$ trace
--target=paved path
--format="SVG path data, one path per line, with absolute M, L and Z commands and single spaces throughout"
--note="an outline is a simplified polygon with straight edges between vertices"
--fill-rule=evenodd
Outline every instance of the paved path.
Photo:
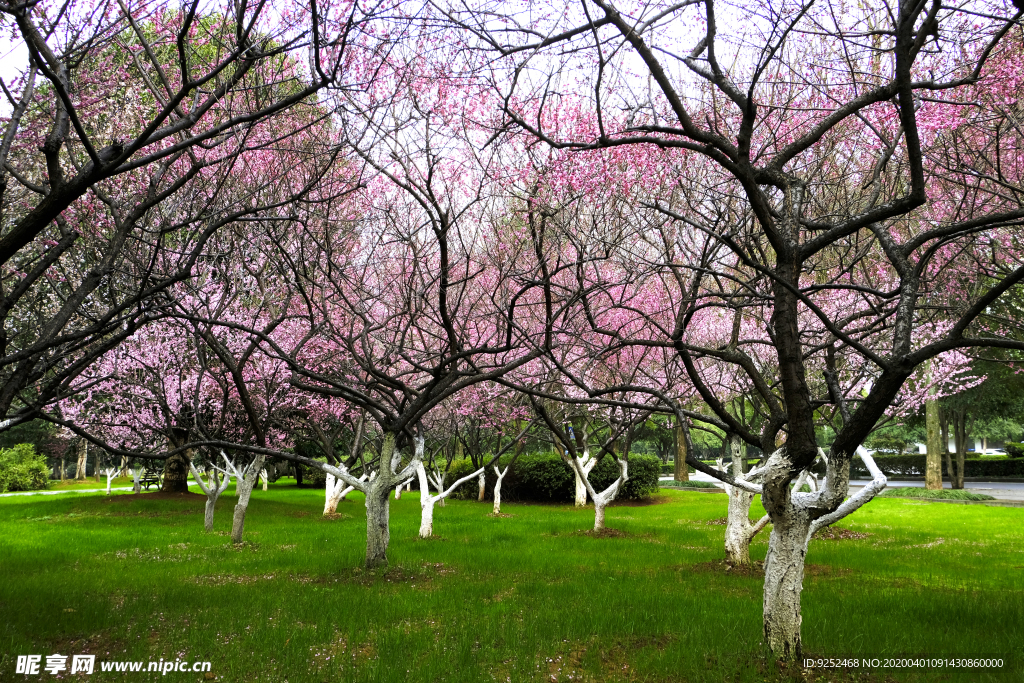
M 965 488 L 975 492 L 990 495 L 998 500 L 1017 501 L 1024 501 L 1024 482 L 1008 482 L 992 481 L 986 482 L 970 481 L 965 483 Z M 924 481 L 907 481 L 890 479 L 887 488 L 908 487 L 924 487 Z M 701 472 L 697 472 L 690 475 L 691 479 L 701 481 L 710 481 L 718 484 L 717 480 Z M 852 480 L 850 488 L 852 494 L 862 489 L 868 482 L 864 480 Z M 673 477 L 659 477 L 663 481 L 671 481 Z M 948 482 L 944 482 L 944 488 L 949 489 L 952 485 Z

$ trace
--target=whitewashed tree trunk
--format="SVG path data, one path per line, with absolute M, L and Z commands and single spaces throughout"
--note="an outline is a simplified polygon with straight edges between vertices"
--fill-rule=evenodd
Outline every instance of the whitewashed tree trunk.
M 423 438 L 418 436 L 415 442 L 416 454 L 413 459 L 413 464 L 420 484 L 421 523 L 419 533 L 420 538 L 428 538 L 432 536 L 434 506 L 439 502 L 443 503 L 444 499 L 464 483 L 478 476 L 483 467 L 457 480 L 446 489 L 442 489 L 435 495 L 430 494 L 428 476 L 422 459 L 423 449 Z M 443 472 L 434 483 L 443 484 Z
M 191 473 L 200 488 L 207 497 L 204 518 L 204 529 L 207 533 L 212 532 L 215 507 L 218 498 L 226 489 L 230 482 L 230 476 L 225 472 L 222 479 L 218 470 L 213 468 L 207 470 L 207 478 L 206 482 L 190 460 L 189 465 Z
M 763 613 L 764 642 L 777 658 L 792 661 L 802 658 L 801 630 L 801 596 L 804 568 L 809 542 L 815 532 L 847 516 L 870 500 L 886 486 L 887 480 L 868 453 L 860 446 L 857 452 L 873 477 L 872 481 L 853 497 L 843 500 L 849 489 L 849 466 L 838 467 L 834 458 L 827 459 L 825 479 L 818 492 L 800 493 L 791 489 L 789 482 L 790 461 L 784 448 L 772 453 L 764 469 L 765 481 L 763 499 L 773 524 L 765 566 Z
M 430 494 L 430 490 L 426 470 L 422 462 L 418 462 L 417 473 L 421 493 L 420 497 L 421 511 L 421 522 L 419 530 L 419 538 L 428 538 L 432 536 L 433 526 L 433 513 L 435 504 L 439 498 Z
M 324 515 L 335 514 L 339 502 L 345 499 L 348 493 L 356 489 L 351 485 L 346 485 L 345 481 L 328 472 L 326 481 Z M 367 478 L 365 472 L 357 481 L 364 482 Z
M 494 466 L 494 470 L 497 476 L 496 482 L 494 487 L 493 502 L 493 509 L 492 514 L 497 515 L 501 514 L 501 489 L 504 476 L 508 471 L 510 466 L 506 466 L 503 471 L 496 466 Z
M 486 486 L 485 476 L 485 472 L 482 468 L 478 477 L 478 502 L 482 502 L 485 500 Z
M 563 459 L 572 467 L 575 477 L 575 488 L 574 503 L 576 507 L 582 507 L 586 506 L 588 490 L 587 478 L 590 472 L 596 464 L 596 458 L 591 457 L 588 449 L 584 446 L 582 459 L 577 459 L 576 465 L 573 462 L 573 456 L 567 454 L 563 455 Z
M 591 460 L 585 465 L 577 458 L 570 456 L 570 462 L 578 478 L 582 479 L 585 485 L 585 491 L 590 494 L 595 506 L 595 521 L 594 530 L 599 531 L 605 528 L 605 507 L 615 499 L 623 483 L 628 480 L 628 465 L 627 460 L 616 458 L 616 462 L 620 469 L 620 474 L 612 484 L 604 490 L 600 492 L 595 491 L 589 480 L 589 474 L 596 463 L 596 458 L 590 459 L 588 451 L 584 450 L 584 460 Z
M 107 466 L 103 471 L 106 476 L 106 495 L 110 496 L 111 492 L 111 484 L 112 478 L 117 472 L 117 468 L 111 466 Z
M 429 477 L 438 493 L 438 498 L 441 507 L 445 507 L 444 498 L 439 495 L 445 490 L 444 486 L 446 477 L 446 472 L 437 467 L 434 467 L 433 472 Z M 429 489 L 426 490 L 429 494 Z
M 132 470 L 133 478 L 133 493 L 141 493 L 141 478 L 143 470 L 141 466 L 136 465 Z
M 268 474 L 265 468 L 260 471 L 260 478 L 262 482 L 262 490 L 267 492 L 268 488 Z
M 755 523 L 751 523 L 749 519 L 750 510 L 755 493 L 726 483 L 725 487 L 728 497 L 728 509 L 724 543 L 727 562 L 732 565 L 750 566 L 751 562 L 749 548 L 751 541 L 770 521 L 770 517 L 765 515 Z M 744 474 L 740 440 L 737 435 L 730 435 L 730 450 L 732 473 L 735 478 L 753 482 L 753 480 L 758 478 L 759 472 Z M 727 471 L 726 466 L 720 460 L 720 469 Z
M 257 482 L 265 461 L 265 456 L 259 453 L 250 463 L 240 470 L 222 450 L 221 455 L 225 463 L 225 469 L 217 468 L 226 475 L 235 475 L 238 499 L 234 508 L 231 535 L 231 541 L 235 544 L 241 543 L 243 538 L 245 518 L 252 491 Z M 199 473 L 190 464 L 194 477 Z

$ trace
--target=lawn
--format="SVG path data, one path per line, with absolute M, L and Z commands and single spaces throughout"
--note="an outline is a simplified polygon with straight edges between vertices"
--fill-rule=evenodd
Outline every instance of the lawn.
M 593 511 L 561 506 L 504 504 L 505 517 L 489 517 L 490 504 L 453 500 L 435 513 L 436 540 L 417 541 L 419 506 L 415 492 L 392 504 L 391 571 L 372 575 L 359 569 L 366 539 L 363 500 L 353 493 L 334 519 L 322 519 L 323 492 L 278 484 L 254 493 L 242 548 L 227 545 L 232 489 L 220 500 L 214 535 L 202 533 L 203 498 L 89 494 L 0 498 L 2 551 L 0 680 L 50 680 L 54 676 L 15 676 L 15 657 L 25 654 L 95 654 L 98 662 L 109 660 L 209 660 L 217 681 L 263 681 L 762 681 L 780 676 L 766 665 L 760 648 L 761 578 L 725 570 L 721 563 L 725 495 L 665 490 L 650 505 L 610 507 L 607 524 L 619 532 L 596 538 L 579 532 L 592 526 Z M 819 673 L 809 681 L 1020 681 L 1024 635 L 1024 592 L 1020 581 L 1023 510 L 881 498 L 844 521 L 833 539 L 812 540 L 804 595 L 803 637 L 808 656 L 998 656 L 1006 663 L 1002 670 L 874 670 L 870 673 Z M 202 680 L 202 673 L 97 673 L 86 680 Z M 756 560 L 765 557 L 765 535 L 752 546 Z

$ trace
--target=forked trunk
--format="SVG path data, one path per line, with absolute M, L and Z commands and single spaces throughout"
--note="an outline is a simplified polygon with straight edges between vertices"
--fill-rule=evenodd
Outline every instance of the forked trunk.
M 503 479 L 509 468 L 507 465 L 503 472 L 496 466 L 493 467 L 497 476 L 496 482 L 494 487 L 493 500 L 493 507 L 492 514 L 497 515 L 501 514 L 501 488 Z
M 324 515 L 335 514 L 338 503 L 341 499 L 343 490 L 345 485 L 343 480 L 336 478 L 332 473 L 327 473 L 326 478 Z
M 736 486 L 726 485 L 726 491 L 729 499 L 724 543 L 727 563 L 734 565 L 750 566 L 751 562 L 749 548 L 752 539 L 762 530 L 769 520 L 767 515 L 752 525 L 749 519 L 750 510 L 753 499 L 756 494 Z M 737 435 L 730 435 L 729 444 L 729 452 L 733 477 L 744 478 L 743 468 L 742 445 Z
M 730 486 L 728 493 L 729 500 L 725 536 L 725 544 L 726 560 L 729 564 L 746 566 L 751 564 L 749 548 L 752 537 L 749 519 L 749 511 L 755 494 Z
M 785 515 L 775 517 L 769 541 L 769 548 L 765 563 L 763 614 L 764 641 L 773 653 L 782 660 L 793 661 L 802 658 L 801 639 L 801 596 L 804 567 L 811 521 L 808 510 L 797 506 L 791 506 Z

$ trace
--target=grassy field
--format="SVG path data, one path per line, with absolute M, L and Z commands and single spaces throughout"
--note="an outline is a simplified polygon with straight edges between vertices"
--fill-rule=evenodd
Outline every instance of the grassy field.
M 0 585 L 0 680 L 51 680 L 55 676 L 15 676 L 15 657 L 26 653 L 95 654 L 98 660 L 209 660 L 217 681 L 654 681 L 760 681 L 791 677 L 765 662 L 760 646 L 761 578 L 727 571 L 720 561 L 726 497 L 698 492 L 664 491 L 650 505 L 609 508 L 608 525 L 618 531 L 599 538 L 579 532 L 593 525 L 592 509 L 505 504 L 503 517 L 489 517 L 490 503 L 452 501 L 435 513 L 436 540 L 417 541 L 419 506 L 415 492 L 392 504 L 391 571 L 378 576 L 359 570 L 365 542 L 364 508 L 358 495 L 341 504 L 336 519 L 322 519 L 322 491 L 278 485 L 254 492 L 242 548 L 227 545 L 232 490 L 220 500 L 214 535 L 202 533 L 202 496 L 166 500 L 159 495 L 77 494 L 0 498 L 0 555 L 5 576 Z M 1023 510 L 882 498 L 859 511 L 826 539 L 811 541 L 804 595 L 803 637 L 808 656 L 880 657 L 907 655 L 950 657 L 993 655 L 1005 659 L 1003 670 L 885 670 L 815 673 L 807 681 L 1021 681 L 1024 658 L 1024 587 L 1021 582 Z M 102 673 L 98 671 L 84 680 L 204 680 L 201 673 Z M 754 542 L 753 556 L 764 559 L 766 536 Z

